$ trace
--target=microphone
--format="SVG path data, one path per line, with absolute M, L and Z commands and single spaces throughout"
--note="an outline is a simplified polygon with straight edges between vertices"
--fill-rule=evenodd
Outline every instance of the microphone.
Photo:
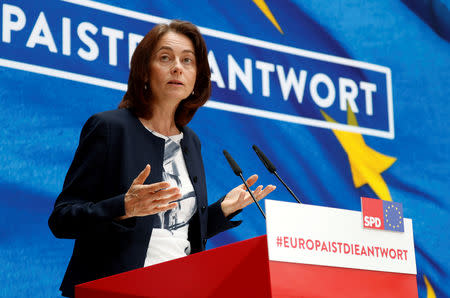
M 241 169 L 236 162 L 226 150 L 223 150 L 223 153 L 228 162 L 232 169 L 235 174 L 235 175 L 239 176 L 242 175 L 242 171 Z
M 284 186 L 299 204 L 302 204 L 300 200 L 297 197 L 292 191 L 281 178 L 278 174 L 275 167 L 272 163 L 259 148 L 255 145 L 252 146 L 252 147 L 258 156 L 259 158 L 270 173 L 274 174 L 278 179 Z
M 253 200 L 256 204 L 264 218 L 265 220 L 266 218 L 266 216 L 264 212 L 258 202 L 255 198 L 252 191 L 251 191 L 242 174 L 242 170 L 241 169 L 236 162 L 226 150 L 223 150 L 223 153 L 229 164 L 236 176 L 239 176 L 242 180 L 244 184 L 251 196 Z
M 269 172 L 273 174 L 276 172 L 276 168 L 275 167 L 272 163 L 259 148 L 255 145 L 252 146 L 252 147 L 256 153 L 259 158 L 265 166 Z

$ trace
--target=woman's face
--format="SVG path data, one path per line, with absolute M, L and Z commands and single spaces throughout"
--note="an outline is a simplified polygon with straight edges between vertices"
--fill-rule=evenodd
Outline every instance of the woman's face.
M 155 52 L 151 60 L 150 69 L 151 73 L 150 82 L 150 88 L 155 102 L 172 102 L 177 105 L 181 100 L 186 98 L 192 93 L 195 83 L 197 70 L 195 56 L 194 47 L 190 39 L 184 35 L 169 31 L 161 37 L 155 49 Z

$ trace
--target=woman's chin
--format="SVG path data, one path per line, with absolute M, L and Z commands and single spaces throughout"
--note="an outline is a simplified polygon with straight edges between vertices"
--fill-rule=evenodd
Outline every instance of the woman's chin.
M 176 102 L 178 102 L 182 101 L 182 100 L 187 98 L 190 94 L 191 93 L 183 92 L 179 92 L 182 90 L 172 90 L 170 91 L 165 93 L 165 97 L 166 99 L 169 98 Z

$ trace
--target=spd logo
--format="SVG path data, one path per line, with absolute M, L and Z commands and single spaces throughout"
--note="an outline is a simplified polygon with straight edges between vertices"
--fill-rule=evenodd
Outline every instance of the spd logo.
M 365 228 L 380 229 L 384 229 L 384 225 L 382 205 L 380 207 L 381 200 L 362 197 L 361 199 L 363 219 L 363 227 Z
M 382 229 L 381 225 L 382 225 L 381 219 L 379 217 L 365 216 L 364 217 L 364 227 L 377 228 L 378 228 Z
M 388 202 L 377 199 L 373 199 L 369 198 L 361 197 L 362 212 L 363 220 L 363 227 L 366 228 L 386 230 L 404 232 L 403 218 L 402 204 L 394 202 Z

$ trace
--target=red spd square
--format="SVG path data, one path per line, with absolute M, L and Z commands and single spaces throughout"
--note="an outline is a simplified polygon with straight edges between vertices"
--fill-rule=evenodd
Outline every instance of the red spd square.
M 383 205 L 382 200 L 363 197 L 361 197 L 361 201 L 363 220 L 363 228 L 380 229 L 384 229 Z

